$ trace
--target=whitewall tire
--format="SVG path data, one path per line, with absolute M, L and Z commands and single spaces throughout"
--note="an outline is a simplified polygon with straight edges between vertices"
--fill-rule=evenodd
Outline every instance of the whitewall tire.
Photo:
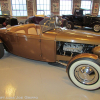
M 68 69 L 68 75 L 71 81 L 77 86 L 83 89 L 90 90 L 94 90 L 99 88 L 100 86 L 100 66 L 94 61 L 90 59 L 85 59 L 87 60 L 83 59 L 80 59 L 76 61 L 72 63 L 71 63 L 70 67 Z

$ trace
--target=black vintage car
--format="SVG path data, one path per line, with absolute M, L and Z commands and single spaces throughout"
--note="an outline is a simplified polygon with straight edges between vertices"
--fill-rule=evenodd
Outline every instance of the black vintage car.
M 17 25 L 18 25 L 18 21 L 17 18 L 9 16 L 10 15 L 0 15 L 0 28 L 5 27 L 8 25 L 12 26 Z
M 75 9 L 74 14 L 72 15 L 63 15 L 62 18 L 66 20 L 63 20 L 63 21 L 62 25 L 65 26 L 67 27 L 65 28 L 72 29 L 74 28 L 74 25 L 82 26 L 83 28 L 83 26 L 88 27 L 94 28 L 92 29 L 96 32 L 99 32 L 100 30 L 100 16 L 93 16 L 89 14 L 83 15 L 83 13 L 84 9 Z

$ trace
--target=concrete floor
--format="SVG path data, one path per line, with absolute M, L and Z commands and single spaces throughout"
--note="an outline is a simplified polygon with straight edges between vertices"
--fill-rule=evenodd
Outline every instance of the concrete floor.
M 21 57 L 16 56 L 7 52 L 6 52 L 3 58 L 1 59 L 0 60 L 0 100 L 17 100 L 15 99 L 22 100 L 95 100 L 100 100 L 100 89 L 93 91 L 89 91 L 83 90 L 75 86 L 69 79 L 66 72 L 66 68 L 62 67 L 59 67 L 50 65 L 46 62 L 37 61 L 23 58 Z M 80 32 L 82 29 L 81 30 L 78 29 Z M 100 34 L 99 32 L 98 34 Z

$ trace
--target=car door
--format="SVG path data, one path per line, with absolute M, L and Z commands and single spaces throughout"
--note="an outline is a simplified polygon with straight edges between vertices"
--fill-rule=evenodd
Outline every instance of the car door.
M 91 23 L 91 17 L 89 16 L 84 16 L 84 22 L 83 20 L 84 26 L 89 26 Z
M 56 60 L 56 34 L 52 34 L 52 32 L 49 31 L 49 32 L 46 33 L 46 32 L 42 34 L 41 39 L 41 51 L 42 57 L 42 61 L 51 62 L 55 62 Z M 51 34 L 50 34 L 50 33 L 51 33 Z
M 83 23 L 83 16 L 74 16 L 73 21 L 74 19 L 74 24 L 77 25 L 82 25 Z
M 37 30 L 35 25 L 34 24 L 30 24 L 28 25 L 25 27 L 24 27 L 26 30 L 26 34 L 23 34 L 17 33 L 18 39 L 18 44 L 19 48 L 20 56 L 31 59 L 37 60 L 41 60 L 41 56 L 40 43 L 40 34 L 37 33 Z

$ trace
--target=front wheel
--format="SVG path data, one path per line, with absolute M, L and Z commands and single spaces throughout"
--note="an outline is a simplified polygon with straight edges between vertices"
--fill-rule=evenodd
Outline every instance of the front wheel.
M 100 25 L 99 24 L 95 24 L 93 27 L 94 32 L 99 32 L 100 30 Z
M 100 86 L 100 66 L 99 66 L 97 61 L 95 61 L 92 59 L 88 59 L 90 58 L 86 59 L 79 59 L 76 61 L 75 62 L 73 61 L 70 65 L 68 69 L 68 75 L 71 81 L 77 86 L 83 89 L 88 90 L 94 90 L 99 88 Z
M 66 28 L 69 29 L 73 29 L 74 27 L 74 26 L 73 22 L 66 22 Z
M 0 44 L 0 60 L 4 55 L 4 49 L 3 44 Z

